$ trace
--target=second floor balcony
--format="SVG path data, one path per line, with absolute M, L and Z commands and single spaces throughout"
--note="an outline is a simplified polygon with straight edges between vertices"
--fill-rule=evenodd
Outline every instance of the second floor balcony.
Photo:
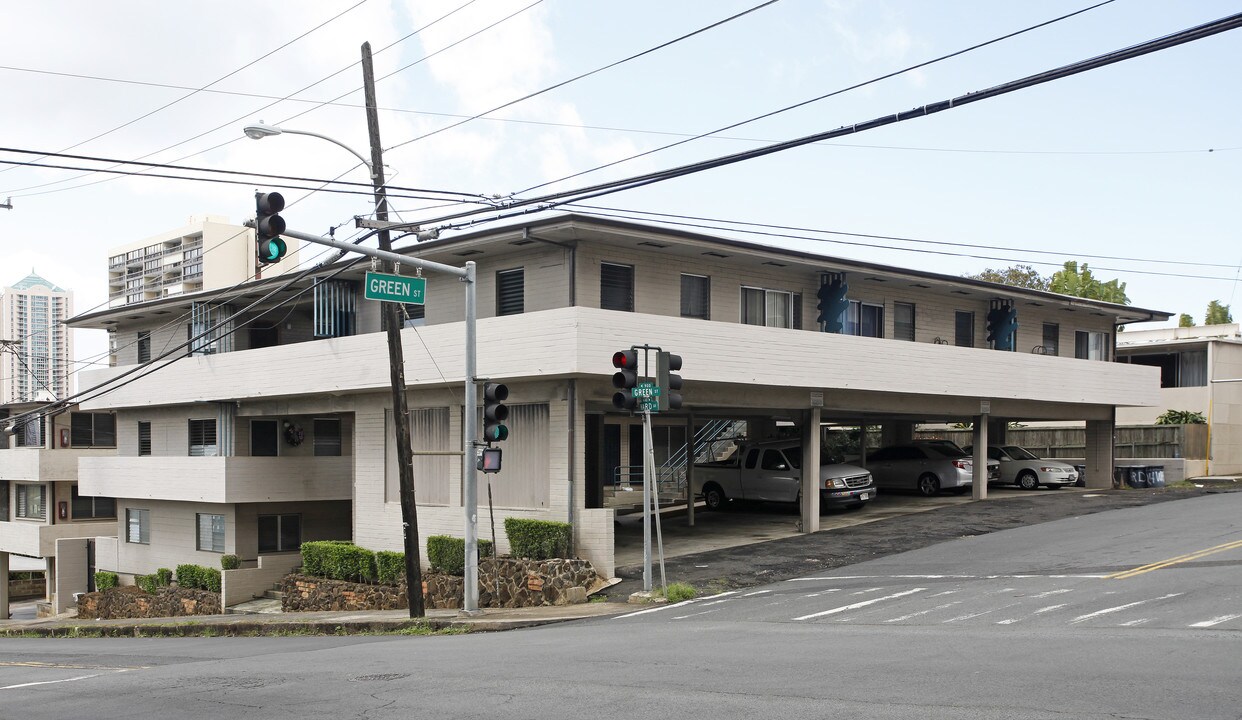
M 217 457 L 143 456 L 139 457 L 91 457 L 82 459 L 79 469 L 79 491 L 84 495 L 122 498 L 214 503 L 234 503 L 345 500 L 352 499 L 354 457 Z

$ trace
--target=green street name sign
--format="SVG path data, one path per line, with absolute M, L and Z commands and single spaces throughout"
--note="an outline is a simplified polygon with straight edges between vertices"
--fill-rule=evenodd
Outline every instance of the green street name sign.
M 422 305 L 425 301 L 426 278 L 411 277 L 389 274 L 366 272 L 364 295 L 366 299 Z
M 643 399 L 639 401 L 639 409 L 646 412 L 655 413 L 659 413 L 658 401 L 654 399 Z
M 632 392 L 633 396 L 637 398 L 654 398 L 661 395 L 661 388 L 654 383 L 648 382 L 643 382 L 636 385 Z

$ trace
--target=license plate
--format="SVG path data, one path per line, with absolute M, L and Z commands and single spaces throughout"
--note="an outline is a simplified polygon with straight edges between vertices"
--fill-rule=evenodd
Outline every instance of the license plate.
M 861 492 L 858 496 L 860 500 L 867 500 L 870 498 L 870 494 L 866 492 L 862 493 Z

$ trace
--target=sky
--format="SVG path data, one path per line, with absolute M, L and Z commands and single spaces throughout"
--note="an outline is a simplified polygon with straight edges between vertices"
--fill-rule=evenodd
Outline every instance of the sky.
M 324 134 L 369 155 L 359 58 L 362 42 L 373 48 L 383 155 L 390 186 L 448 191 L 445 201 L 393 197 L 400 219 L 439 227 L 436 218 L 472 207 L 455 202 L 467 197 L 526 198 L 669 168 L 853 124 L 962 95 L 1238 13 L 1237 3 L 1218 1 L 1116 0 L 1067 19 L 816 102 L 811 100 L 1088 8 L 1093 0 L 779 0 L 723 23 L 762 0 L 601 1 L 557 0 L 225 0 L 193 3 L 146 0 L 0 0 L 5 36 L 0 46 L 0 160 L 98 168 L 110 165 L 13 151 L 36 151 L 362 183 L 370 180 L 353 155 L 320 139 L 289 134 L 256 142 L 242 136 L 244 125 L 260 122 Z M 1242 309 L 1238 198 L 1242 177 L 1242 103 L 1235 78 L 1242 63 L 1242 30 L 1236 30 L 937 114 L 585 201 L 635 219 L 649 212 L 694 217 L 705 233 L 958 276 L 1023 263 L 1048 276 L 1067 260 L 1087 262 L 1100 279 L 1120 278 L 1134 306 L 1202 317 L 1211 299 Z M 0 209 L 0 284 L 12 284 L 32 270 L 73 292 L 79 314 L 106 302 L 107 251 L 184 225 L 191 215 L 217 214 L 237 224 L 253 214 L 253 191 L 281 190 L 289 228 L 344 237 L 374 208 L 367 196 L 292 189 L 278 181 L 243 176 L 237 185 L 0 164 L 0 199 L 11 198 L 12 209 Z M 77 359 L 89 361 L 107 348 L 101 331 L 75 331 Z M 798 227 L 803 239 L 746 234 L 737 223 Z M 665 145 L 802 103 L 800 107 L 665 150 Z M 471 230 L 500 226 L 493 213 L 473 216 Z M 898 240 L 826 234 L 821 231 L 905 238 Z

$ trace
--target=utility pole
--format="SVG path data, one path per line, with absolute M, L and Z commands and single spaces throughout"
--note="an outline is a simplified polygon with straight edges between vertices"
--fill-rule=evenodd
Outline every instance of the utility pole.
M 395 302 L 382 302 L 382 313 L 386 326 L 393 400 L 393 419 L 396 444 L 403 529 L 405 564 L 410 618 L 425 616 L 422 590 L 420 544 L 418 529 L 412 461 L 412 451 L 402 345 L 400 332 L 403 325 L 401 310 Z M 375 204 L 375 216 L 378 221 L 388 221 L 388 216 L 382 148 L 380 140 L 371 48 L 369 42 L 364 42 L 361 48 L 364 83 L 364 91 L 371 155 L 371 165 Z M 392 248 L 390 233 L 385 229 L 378 232 L 379 249 L 389 253 Z M 397 272 L 396 263 L 383 262 L 385 272 Z

